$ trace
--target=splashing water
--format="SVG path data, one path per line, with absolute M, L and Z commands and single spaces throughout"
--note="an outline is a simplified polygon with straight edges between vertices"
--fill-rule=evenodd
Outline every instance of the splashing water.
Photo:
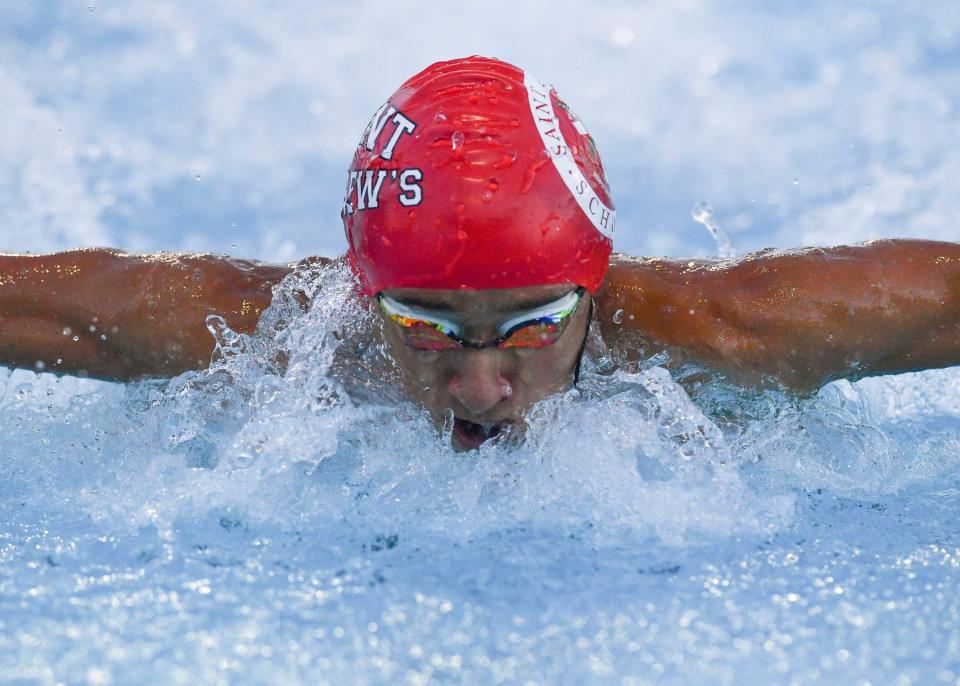
M 956 634 L 944 628 L 959 609 L 957 508 L 959 376 L 951 371 L 829 386 L 809 401 L 691 382 L 693 398 L 660 367 L 613 368 L 594 353 L 577 388 L 534 406 L 525 437 L 505 433 L 471 454 L 453 453 L 447 432 L 434 430 L 423 410 L 402 398 L 374 321 L 344 266 L 302 268 L 283 281 L 254 335 L 237 334 L 215 316 L 208 323 L 216 342 L 216 361 L 207 371 L 125 386 L 16 371 L 0 373 L 1 420 L 6 450 L 0 473 L 0 674 L 19 682 L 157 683 L 213 683 L 219 678 L 254 683 L 627 683 L 621 677 L 644 674 L 671 683 L 746 683 L 762 672 L 808 680 L 893 682 L 902 672 L 919 683 L 932 681 L 957 650 Z
M 736 253 L 727 233 L 719 226 L 715 220 L 711 206 L 706 201 L 700 201 L 694 207 L 691 213 L 693 219 L 708 229 L 716 244 L 719 257 L 725 259 L 731 259 L 736 257 Z

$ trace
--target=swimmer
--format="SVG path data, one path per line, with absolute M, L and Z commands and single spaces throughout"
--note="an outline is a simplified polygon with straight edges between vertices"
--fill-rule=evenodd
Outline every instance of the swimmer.
M 682 260 L 632 257 L 611 253 L 616 214 L 596 146 L 583 124 L 552 88 L 516 67 L 498 60 L 474 57 L 434 64 L 402 85 L 376 113 L 363 133 L 349 170 L 342 213 L 348 246 L 345 257 L 356 276 L 359 294 L 382 321 L 385 341 L 409 397 L 423 406 L 439 425 L 446 411 L 455 414 L 454 446 L 474 449 L 509 424 L 518 424 L 533 403 L 570 387 L 577 375 L 592 319 L 606 345 L 623 360 L 641 360 L 664 351 L 672 369 L 691 363 L 715 370 L 735 383 L 759 386 L 769 382 L 806 394 L 835 379 L 904 372 L 960 364 L 960 244 L 917 240 L 884 240 L 856 246 L 756 253 L 738 260 Z M 235 331 L 251 334 L 271 299 L 271 288 L 295 268 L 211 255 L 135 255 L 107 249 L 84 249 L 52 255 L 0 255 L 0 364 L 116 380 L 172 376 L 209 365 L 213 343 L 205 324 L 208 314 L 220 314 Z

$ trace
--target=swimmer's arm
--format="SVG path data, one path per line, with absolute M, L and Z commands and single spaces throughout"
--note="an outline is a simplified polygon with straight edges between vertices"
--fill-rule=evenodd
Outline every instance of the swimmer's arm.
M 780 252 L 763 251 L 734 262 L 643 260 L 616 256 L 612 261 L 606 289 L 597 300 L 603 336 L 631 356 L 647 356 L 664 349 L 675 364 L 690 361 L 727 373 L 740 384 L 763 385 L 771 379 L 799 392 L 812 392 L 830 380 L 919 370 L 960 364 L 960 244 L 917 240 L 884 240 L 862 245 Z
M 261 313 L 271 302 L 271 290 L 292 268 L 211 255 L 135 255 L 107 249 L 84 249 L 49 255 L 0 255 L 0 364 L 115 380 L 128 380 L 143 377 L 167 377 L 209 365 L 215 341 L 205 326 L 207 314 L 219 314 L 237 332 L 252 333 Z

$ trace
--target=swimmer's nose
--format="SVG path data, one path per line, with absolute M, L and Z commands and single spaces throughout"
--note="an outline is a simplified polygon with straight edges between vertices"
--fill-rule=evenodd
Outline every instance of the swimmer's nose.
M 510 397 L 513 392 L 512 386 L 502 373 L 499 354 L 492 350 L 476 350 L 464 355 L 448 384 L 448 391 L 462 406 L 476 417 L 480 417 L 492 409 L 503 400 Z

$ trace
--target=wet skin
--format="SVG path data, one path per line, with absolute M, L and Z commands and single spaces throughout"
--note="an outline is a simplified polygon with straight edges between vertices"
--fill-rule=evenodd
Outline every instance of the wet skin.
M 522 426 L 524 414 L 534 403 L 569 387 L 589 323 L 589 294 L 585 294 L 556 343 L 539 349 L 509 348 L 464 349 L 449 351 L 422 351 L 409 347 L 404 341 L 401 327 L 381 315 L 385 342 L 398 367 L 406 395 L 426 408 L 437 426 L 442 425 L 446 411 L 452 411 L 456 419 L 453 434 L 454 447 L 465 449 L 477 447 L 486 437 L 463 423 Z M 455 320 L 463 326 L 465 340 L 479 342 L 497 339 L 497 324 L 518 313 L 555 300 L 571 291 L 574 285 L 482 290 L 389 289 L 385 294 L 396 300 Z
M 799 393 L 811 393 L 830 380 L 960 365 L 960 244 L 919 240 L 884 240 L 856 246 L 761 252 L 730 261 L 690 260 L 612 256 L 603 287 L 594 296 L 596 319 L 605 345 L 621 360 L 642 359 L 664 350 L 672 364 L 690 362 L 725 374 L 733 382 L 744 385 L 779 384 Z M 271 289 L 297 265 L 271 265 L 213 255 L 136 255 L 102 248 L 47 255 L 0 255 L 0 364 L 117 380 L 172 376 L 210 364 L 213 342 L 205 324 L 208 314 L 218 314 L 237 332 L 252 333 L 272 298 Z M 437 418 L 448 408 L 465 420 L 516 422 L 533 402 L 568 387 L 590 311 L 583 302 L 562 338 L 552 348 L 535 351 L 468 349 L 432 358 L 408 349 L 384 327 L 407 391 Z M 540 287 L 504 291 L 391 291 L 395 297 L 419 298 L 463 316 L 470 339 L 496 339 L 496 324 L 530 298 L 550 300 L 568 291 L 568 286 Z

